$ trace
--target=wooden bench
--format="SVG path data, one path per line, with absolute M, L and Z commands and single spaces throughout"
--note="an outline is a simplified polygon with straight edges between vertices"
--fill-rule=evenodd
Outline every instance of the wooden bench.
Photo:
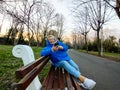
M 13 51 L 12 52 L 15 57 L 22 58 L 24 65 L 24 66 L 20 68 L 17 71 L 16 69 L 15 75 L 16 73 L 16 78 L 20 78 L 21 79 L 18 83 L 14 84 L 12 90 L 82 90 L 81 87 L 80 87 L 75 79 L 75 78 L 62 68 L 57 68 L 51 65 L 50 69 L 42 84 L 41 83 L 39 80 L 38 76 L 37 76 L 41 71 L 45 65 L 49 62 L 50 58 L 48 57 L 42 57 L 36 60 L 34 58 L 33 52 L 31 48 L 29 46 L 21 45 L 16 45 L 13 49 Z

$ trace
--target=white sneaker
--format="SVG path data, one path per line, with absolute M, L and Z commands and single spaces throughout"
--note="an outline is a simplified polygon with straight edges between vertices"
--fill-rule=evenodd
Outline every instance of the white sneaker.
M 87 89 L 87 87 L 82 83 L 78 83 L 79 85 L 85 89 Z
M 85 87 L 88 87 L 86 88 L 90 90 L 93 89 L 96 84 L 96 82 L 91 79 L 86 78 L 83 84 L 84 84 Z

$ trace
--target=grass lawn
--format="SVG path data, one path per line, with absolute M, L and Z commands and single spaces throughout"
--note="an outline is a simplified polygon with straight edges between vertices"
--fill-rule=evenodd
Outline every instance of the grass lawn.
M 0 46 L 0 90 L 9 90 L 11 83 L 19 81 L 15 79 L 15 72 L 19 67 L 23 66 L 22 60 L 14 57 L 12 54 L 12 50 L 13 46 L 1 45 Z M 38 47 L 32 47 L 34 54 L 36 59 L 40 57 L 39 52 L 40 52 L 42 48 L 40 47 L 36 48 Z M 49 69 L 50 64 L 48 64 L 48 66 L 44 68 L 44 69 L 40 75 L 39 76 L 40 80 L 42 80 L 44 76 L 45 76 Z
M 103 56 L 100 57 L 108 58 L 108 59 L 120 62 L 120 53 L 113 53 L 107 52 L 103 52 Z M 98 55 L 98 52 L 92 51 L 88 51 L 89 54 Z M 81 52 L 85 52 L 86 54 L 86 51 L 84 50 L 78 50 Z

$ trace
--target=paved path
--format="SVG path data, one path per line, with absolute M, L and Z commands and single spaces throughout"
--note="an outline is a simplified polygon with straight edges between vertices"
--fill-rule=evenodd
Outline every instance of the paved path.
M 68 52 L 71 58 L 79 65 L 81 73 L 85 76 L 86 76 L 93 79 L 97 82 L 96 87 L 92 90 L 120 90 L 120 63 L 118 62 L 111 61 L 103 58 L 87 54 L 78 52 L 74 50 L 69 50 Z

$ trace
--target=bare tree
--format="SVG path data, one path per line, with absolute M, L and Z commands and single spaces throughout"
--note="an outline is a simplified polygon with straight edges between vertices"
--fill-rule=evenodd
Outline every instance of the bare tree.
M 114 9 L 119 19 L 120 19 L 120 0 L 102 0 L 104 1 L 111 7 Z
M 91 27 L 93 27 L 91 28 L 97 32 L 97 36 L 98 48 L 98 55 L 102 54 L 99 52 L 101 52 L 100 45 L 100 39 L 99 34 L 101 29 L 102 29 L 104 23 L 105 25 L 106 21 L 107 23 L 109 19 L 110 21 L 110 17 L 109 17 L 111 13 L 112 12 L 108 13 L 107 10 L 108 10 L 107 5 L 106 3 L 102 3 L 102 1 L 101 0 L 98 0 L 94 1 L 94 3 L 92 2 L 89 3 L 91 4 L 88 4 L 89 9 L 90 7 L 89 11 L 89 15 L 88 13 L 89 17 L 89 21 L 91 22 L 89 22 Z M 94 5 L 95 3 L 96 5 L 97 6 Z
M 106 22 L 108 22 L 109 19 L 110 21 L 111 16 L 110 18 L 111 12 L 109 9 L 110 12 L 108 12 L 108 8 L 106 3 L 102 2 L 102 0 L 85 0 L 87 1 L 78 2 L 81 4 L 77 5 L 80 7 L 80 5 L 83 5 L 87 7 L 88 12 L 87 15 L 88 13 L 88 18 L 89 24 L 93 30 L 95 30 L 97 33 L 98 49 L 98 55 L 100 55 L 100 49 L 101 51 L 100 46 L 100 42 L 99 33 L 101 29 Z
M 11 3 L 4 2 L 4 4 L 2 9 L 3 9 L 3 11 L 6 11 L 8 15 L 9 15 L 12 17 L 16 20 L 16 22 L 21 23 L 20 25 L 22 24 L 22 26 L 24 26 L 24 27 L 22 27 L 22 29 L 19 29 L 22 30 L 21 32 L 23 32 L 23 30 L 22 29 L 26 29 L 27 26 L 27 33 L 28 33 L 28 41 L 29 41 L 29 45 L 31 45 L 31 42 L 34 37 L 33 36 L 34 35 L 34 29 L 32 28 L 32 25 L 35 25 L 33 24 L 34 22 L 32 22 L 32 20 L 35 16 L 34 15 L 36 13 L 36 7 L 35 7 L 36 5 L 39 6 L 41 4 L 41 1 L 33 0 L 32 1 L 28 1 L 28 0 L 19 0 L 19 1 L 13 0 L 13 2 Z M 7 8 L 4 8 L 6 4 Z M 18 6 L 16 7 L 16 5 Z M 20 34 L 21 36 L 22 34 Z M 39 4 L 39 5 L 38 5 Z
M 41 1 L 34 0 L 31 2 L 27 2 L 27 0 L 23 3 L 24 5 L 24 17 L 27 17 L 23 19 L 25 19 L 24 22 L 26 20 L 27 29 L 28 31 L 28 35 L 29 45 L 31 45 L 31 43 L 34 38 L 34 28 L 32 28 L 34 24 L 33 23 L 35 22 L 32 22 L 33 17 L 34 19 L 34 15 L 36 12 L 36 7 L 35 6 L 39 4 L 40 5 L 41 5 Z
M 120 37 L 118 40 L 118 53 L 120 53 Z
M 87 7 L 82 8 L 85 9 L 81 11 L 81 10 L 76 13 L 75 18 L 76 20 L 77 18 L 76 23 L 76 27 L 77 25 L 80 33 L 80 34 L 84 36 L 85 44 L 86 51 L 88 52 L 87 39 L 87 35 L 90 30 L 90 28 L 88 22 L 88 14 Z
M 77 31 L 75 29 L 72 33 L 73 42 L 73 46 L 76 50 L 77 48 Z
M 16 45 L 16 41 L 17 43 L 16 39 L 18 32 L 18 27 L 20 23 L 20 22 L 15 19 L 16 18 L 12 18 L 12 24 L 8 32 L 7 39 L 8 41 L 12 41 L 10 43 L 14 45 Z M 16 11 L 16 5 L 18 4 L 14 5 L 13 12 Z M 16 13 L 16 17 L 18 14 L 19 13 Z M 9 12 L 7 9 L 6 12 Z M 6 0 L 6 2 L 7 2 L 7 1 Z M 6 7 L 7 7 L 7 6 L 6 5 Z M 4 11 L 4 10 L 3 9 L 3 11 Z M 5 16 L 5 13 L 4 14 Z
M 56 19 L 56 24 L 58 35 L 58 39 L 61 40 L 62 40 L 63 33 L 65 29 L 64 28 L 64 21 L 65 19 L 63 15 L 57 14 Z
M 14 30 L 18 30 L 19 33 L 19 29 L 21 34 L 17 35 L 21 37 L 20 35 L 22 35 L 21 31 L 22 33 L 23 31 L 21 28 L 22 28 L 21 25 L 23 26 L 23 24 L 25 24 L 24 18 L 23 17 L 19 10 L 18 11 L 19 2 L 17 2 L 14 0 L 6 0 L 2 3 L 1 7 L 2 11 L 1 13 L 5 13 L 10 16 L 12 17 L 12 23 L 11 21 L 12 24 L 9 30 L 11 30 L 8 32 L 11 33 L 10 32 L 13 33 L 16 31 Z M 19 39 L 19 37 L 17 41 L 15 38 L 16 38 L 16 35 L 14 35 L 14 45 L 18 43 Z M 9 38 L 11 36 L 6 36 Z M 19 26 L 20 28 L 18 28 Z M 7 34 L 9 35 L 11 34 L 9 34 Z
M 114 9 L 119 19 L 120 19 L 120 0 L 102 0 L 104 1 L 111 7 Z M 120 50 L 120 46 L 118 46 L 119 48 Z M 119 49 L 118 51 L 120 51 Z M 120 39 L 119 40 L 120 42 Z
M 40 42 L 40 36 L 41 38 L 40 33 L 40 25 L 38 20 L 37 26 L 35 32 L 36 39 L 37 43 L 37 48 L 39 46 Z
M 72 32 L 72 37 L 73 41 L 72 39 L 73 43 L 73 47 L 76 49 L 82 48 L 83 43 L 83 39 L 81 34 L 80 33 L 78 29 L 74 29 Z
M 4 19 L 5 19 L 3 14 L 3 19 L 1 20 L 0 29 L 0 34 L 2 29 Z
M 43 36 L 42 39 L 42 46 L 45 46 L 45 40 L 47 33 L 53 25 L 54 27 L 55 25 L 55 23 L 53 22 L 56 16 L 56 14 L 54 10 L 49 3 L 44 3 L 41 8 L 40 10 L 41 10 L 39 14 L 41 18 L 40 19 L 40 24 L 42 31 Z
M 19 22 L 18 27 L 22 25 L 21 29 L 19 29 L 21 32 L 20 36 L 21 34 L 22 36 L 23 31 L 27 33 L 28 37 L 27 36 L 29 43 L 30 46 L 32 44 L 30 43 L 34 40 L 34 36 L 36 36 L 36 39 L 39 44 L 40 38 L 38 38 L 39 36 L 42 37 L 43 45 L 44 47 L 45 43 L 45 38 L 47 34 L 47 33 L 53 25 L 54 27 L 55 25 L 55 20 L 54 20 L 56 16 L 56 13 L 55 13 L 53 8 L 52 7 L 49 3 L 43 2 L 43 0 L 8 0 L 10 1 L 6 0 L 3 0 L 1 5 L 3 7 L 0 7 L 2 9 L 1 12 L 6 12 L 6 14 L 11 16 L 18 24 Z

